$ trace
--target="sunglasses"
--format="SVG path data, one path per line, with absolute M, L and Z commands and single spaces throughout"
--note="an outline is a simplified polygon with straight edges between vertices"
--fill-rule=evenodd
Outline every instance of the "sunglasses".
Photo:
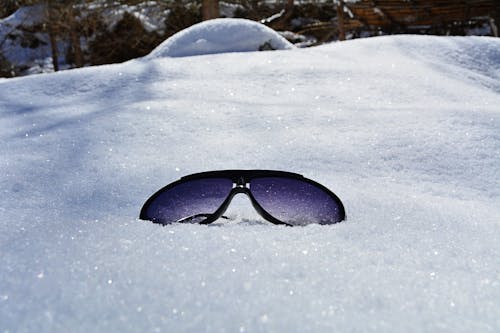
M 161 224 L 180 223 L 190 223 L 209 224 L 222 217 L 233 197 L 237 194 L 242 193 L 247 195 L 256 211 L 266 220 L 272 223 L 293 226 L 305 225 L 313 223 L 322 224 L 332 224 L 340 222 L 345 219 L 345 209 L 339 198 L 332 192 L 322 185 L 299 174 L 281 171 L 261 170 L 226 170 L 199 173 L 186 176 L 175 182 L 164 187 L 151 196 L 142 207 L 139 218 Z

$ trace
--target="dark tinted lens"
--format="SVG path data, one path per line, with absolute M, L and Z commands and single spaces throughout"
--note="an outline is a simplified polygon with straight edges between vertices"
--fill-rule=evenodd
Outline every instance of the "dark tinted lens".
M 344 210 L 340 202 L 323 189 L 312 184 L 298 179 L 279 177 L 265 177 L 253 179 L 250 184 L 250 188 L 253 195 L 257 201 L 269 214 L 283 222 L 293 225 L 304 225 L 312 223 L 329 224 L 340 222 L 344 217 Z
M 202 221 L 217 210 L 229 194 L 232 188 L 232 180 L 223 178 L 207 178 L 203 179 L 196 179 L 183 182 L 173 187 L 162 192 L 153 199 L 145 208 L 145 214 L 142 218 L 162 223 L 185 222 L 195 223 Z

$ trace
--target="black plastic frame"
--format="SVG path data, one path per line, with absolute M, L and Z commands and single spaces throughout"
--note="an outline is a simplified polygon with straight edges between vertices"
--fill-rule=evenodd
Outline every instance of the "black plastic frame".
M 153 223 L 166 224 L 148 217 L 146 212 L 148 207 L 153 200 L 162 193 L 186 181 L 197 179 L 210 178 L 223 178 L 230 179 L 233 183 L 233 187 L 231 191 L 218 209 L 199 224 L 209 224 L 220 218 L 226 210 L 235 195 L 239 193 L 243 193 L 247 195 L 256 211 L 266 220 L 274 224 L 291 225 L 275 218 L 261 206 L 251 193 L 251 189 L 246 186 L 250 184 L 252 179 L 270 177 L 278 177 L 296 179 L 303 181 L 321 189 L 327 193 L 339 206 L 342 219 L 336 223 L 343 221 L 346 217 L 344 206 L 341 201 L 334 193 L 324 186 L 310 179 L 304 177 L 300 174 L 282 171 L 270 170 L 220 170 L 218 171 L 212 171 L 197 173 L 185 176 L 178 180 L 162 188 L 153 194 L 144 204 L 140 213 L 140 219 L 152 221 Z

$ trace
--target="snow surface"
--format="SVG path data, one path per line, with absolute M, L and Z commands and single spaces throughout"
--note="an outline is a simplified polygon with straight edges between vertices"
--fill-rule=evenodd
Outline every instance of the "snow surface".
M 179 57 L 220 53 L 233 52 L 243 52 L 258 51 L 263 48 L 276 50 L 293 49 L 294 45 L 289 42 L 274 30 L 260 23 L 251 20 L 235 18 L 222 18 L 202 22 L 187 28 L 175 34 L 159 45 L 156 49 L 152 51 L 148 58 L 167 57 Z
M 13 63 L 29 64 L 33 66 L 36 64 L 40 65 L 44 63 L 46 58 L 50 57 L 50 48 L 47 34 L 43 33 L 35 33 L 35 35 L 42 43 L 35 48 L 28 47 L 19 41 L 22 39 L 23 33 L 21 27 L 30 28 L 43 22 L 44 6 L 40 5 L 22 7 L 14 13 L 6 18 L 0 19 L 0 52 L 6 59 Z
M 350 41 L 315 48 L 287 51 L 219 54 L 196 57 L 151 59 L 0 81 L 0 332 L 467 332 L 499 332 L 500 324 L 500 39 L 463 37 L 393 36 Z M 161 226 L 136 219 L 144 200 L 161 186 L 193 172 L 229 168 L 264 168 L 296 171 L 331 188 L 345 203 L 349 221 L 331 226 L 279 227 L 243 214 L 230 224 L 223 221 L 214 226 L 186 225 Z

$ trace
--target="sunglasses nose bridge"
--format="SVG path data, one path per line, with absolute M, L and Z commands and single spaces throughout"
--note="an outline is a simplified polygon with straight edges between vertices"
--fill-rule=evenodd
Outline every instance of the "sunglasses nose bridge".
M 243 184 L 241 185 L 237 184 L 236 187 L 233 188 L 229 196 L 231 200 L 236 194 L 242 193 L 246 195 L 250 198 L 251 198 L 251 194 L 249 189 Z
M 246 186 L 246 181 L 244 177 L 242 176 L 241 176 L 234 182 L 236 187 L 239 188 L 245 188 Z
M 276 224 L 290 225 L 286 223 L 279 220 L 275 218 L 266 211 L 257 201 L 251 192 L 250 188 L 245 187 L 245 183 L 241 186 L 238 186 L 232 189 L 223 207 L 224 211 L 227 209 L 235 195 L 242 193 L 246 195 L 249 199 L 253 207 L 258 214 L 269 222 Z
M 225 201 L 222 205 L 218 211 L 220 211 L 220 215 L 221 215 L 226 211 L 233 199 L 236 195 L 241 193 L 246 195 L 254 205 L 254 199 L 250 191 L 247 187 L 246 188 L 244 183 L 241 185 L 237 184 L 231 191 Z

